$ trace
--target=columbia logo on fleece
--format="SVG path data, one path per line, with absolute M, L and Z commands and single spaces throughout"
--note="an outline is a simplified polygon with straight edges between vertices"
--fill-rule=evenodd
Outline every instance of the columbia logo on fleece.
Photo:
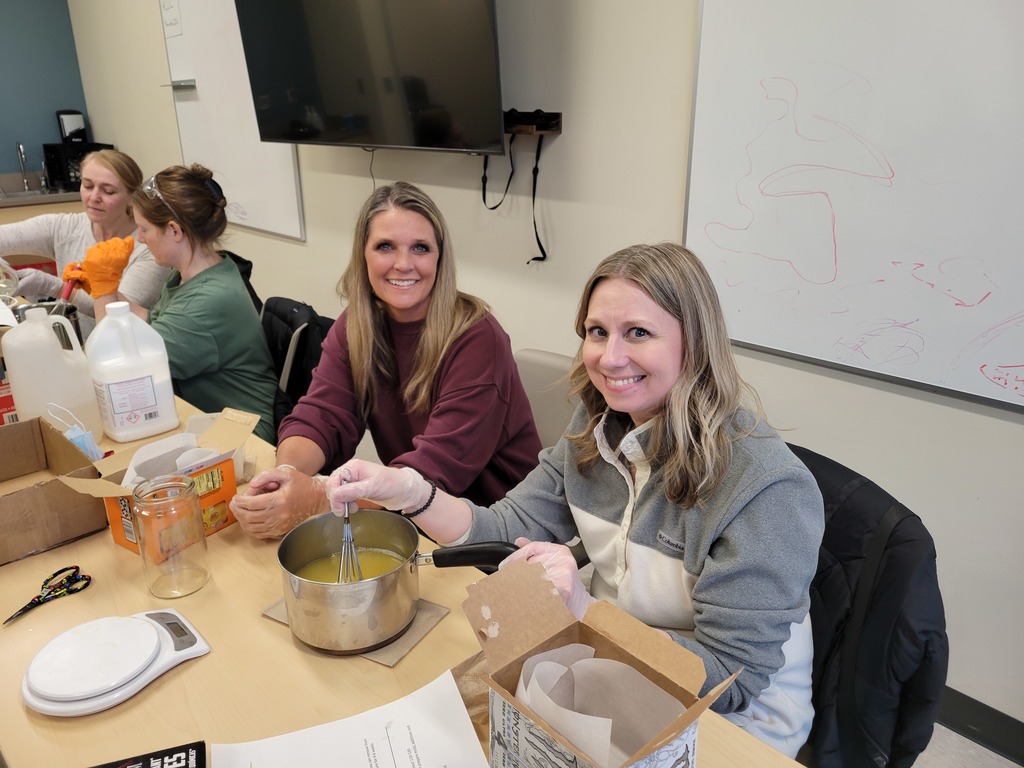
M 685 544 L 667 536 L 664 532 L 660 531 L 657 534 L 657 540 L 662 544 L 676 551 L 681 553 L 685 552 Z

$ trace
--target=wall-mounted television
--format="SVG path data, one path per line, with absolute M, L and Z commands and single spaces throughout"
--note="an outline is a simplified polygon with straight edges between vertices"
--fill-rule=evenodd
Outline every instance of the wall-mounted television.
M 366 148 L 409 148 L 484 154 L 503 154 L 505 145 L 499 69 L 495 0 L 235 0 L 257 121 L 262 141 L 356 146 Z

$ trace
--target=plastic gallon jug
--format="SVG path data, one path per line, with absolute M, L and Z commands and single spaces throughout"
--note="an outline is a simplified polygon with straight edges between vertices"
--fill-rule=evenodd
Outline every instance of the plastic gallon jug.
M 67 414 L 49 407 L 54 404 L 72 413 L 98 442 L 103 436 L 103 423 L 94 390 L 89 364 L 70 322 L 65 317 L 48 315 L 46 309 L 35 308 L 28 311 L 23 322 L 9 329 L 2 338 L 2 351 L 9 378 L 14 405 L 20 422 L 41 416 L 62 432 L 72 425 L 65 423 Z M 72 349 L 64 349 L 55 330 L 56 325 L 61 325 Z
M 179 424 L 165 343 L 161 336 L 143 320 L 131 312 L 127 302 L 115 302 L 107 305 L 107 314 L 96 326 L 86 341 L 85 349 L 105 432 L 113 440 L 124 442 L 140 439 L 174 429 Z

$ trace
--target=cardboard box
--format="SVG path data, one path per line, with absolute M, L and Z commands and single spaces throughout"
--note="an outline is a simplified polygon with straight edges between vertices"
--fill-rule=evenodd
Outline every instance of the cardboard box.
M 594 647 L 596 657 L 625 663 L 684 705 L 686 710 L 628 758 L 621 766 L 675 765 L 696 766 L 697 719 L 735 679 L 735 674 L 700 699 L 697 695 L 706 677 L 702 660 L 668 638 L 603 600 L 592 605 L 581 622 L 576 620 L 544 576 L 542 565 L 519 563 L 497 572 L 468 587 L 469 595 L 463 606 L 486 657 L 489 674 L 482 679 L 489 688 L 490 738 L 490 765 L 494 768 L 524 768 L 537 765 L 585 767 L 597 764 L 514 696 L 524 662 L 536 654 L 576 642 Z
M 85 480 L 99 477 L 99 473 L 88 457 L 46 421 L 35 418 L 25 422 L 17 422 L 0 427 L 0 482 L 6 482 L 9 492 L 0 497 L 0 565 L 49 549 L 106 527 L 108 522 L 103 503 L 96 499 L 79 495 L 57 479 L 60 475 Z
M 228 506 L 237 489 L 234 453 L 243 446 L 259 419 L 257 415 L 226 408 L 205 431 L 195 437 L 197 447 L 213 449 L 214 456 L 190 467 L 186 473 L 195 481 L 203 512 L 205 530 L 208 536 L 236 521 Z M 161 437 L 133 451 L 121 451 L 95 464 L 102 477 L 98 479 L 86 479 L 75 477 L 60 477 L 62 481 L 80 493 L 102 500 L 113 538 L 116 543 L 134 552 L 139 553 L 138 537 L 132 515 L 131 488 L 120 485 L 137 453 L 150 450 Z M 151 469 L 160 462 L 150 464 L 151 473 L 145 473 L 149 480 L 157 475 L 175 471 L 173 464 L 168 468 Z M 167 438 L 173 442 L 181 433 Z M 172 463 L 178 453 L 169 456 Z

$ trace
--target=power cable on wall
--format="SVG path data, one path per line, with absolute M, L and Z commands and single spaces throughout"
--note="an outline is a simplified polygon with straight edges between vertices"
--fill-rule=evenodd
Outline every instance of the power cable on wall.
M 487 203 L 486 192 L 488 177 L 488 155 L 483 157 L 482 190 L 482 201 L 487 210 L 494 210 L 501 206 L 507 196 L 515 171 L 513 144 L 517 134 L 537 135 L 537 141 L 532 176 L 532 187 L 531 210 L 535 238 L 540 254 L 528 260 L 528 264 L 537 261 L 547 261 L 547 254 L 539 234 L 536 212 L 536 201 L 539 178 L 539 163 L 545 134 L 561 134 L 561 113 L 549 113 L 538 110 L 528 113 L 521 113 L 513 109 L 504 113 L 506 131 L 510 136 L 508 144 L 509 162 L 509 174 L 501 200 L 492 206 Z

